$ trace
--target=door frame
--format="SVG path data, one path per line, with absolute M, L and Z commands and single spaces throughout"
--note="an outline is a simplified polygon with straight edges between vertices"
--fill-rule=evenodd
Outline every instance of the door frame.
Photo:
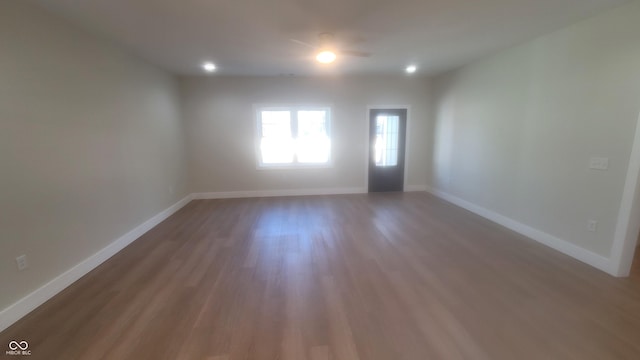
M 405 141 L 404 154 L 404 167 L 403 192 L 407 192 L 407 188 L 409 156 L 410 152 L 408 150 L 410 146 L 410 135 L 409 137 L 412 122 L 410 121 L 411 113 L 411 105 L 367 105 L 365 116 L 365 155 L 364 159 L 365 163 L 364 180 L 365 187 L 364 185 L 365 192 L 368 192 L 369 187 L 370 143 L 370 110 L 382 110 L 401 109 L 406 110 Z
M 634 259 L 635 249 L 640 230 L 640 123 L 640 114 L 636 123 L 635 133 L 623 191 L 622 198 L 618 215 L 613 244 L 610 257 L 610 266 L 609 273 L 615 276 L 622 277 L 628 276 Z

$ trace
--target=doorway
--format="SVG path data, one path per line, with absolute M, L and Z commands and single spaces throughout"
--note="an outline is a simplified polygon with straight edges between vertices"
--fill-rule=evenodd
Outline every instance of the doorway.
M 369 180 L 368 189 L 369 192 L 381 192 L 404 191 L 405 155 L 407 109 L 369 109 L 369 165 L 368 176 Z
M 640 279 L 640 236 L 639 234 L 639 239 L 636 244 L 636 247 L 634 253 L 634 259 L 633 259 L 631 268 L 630 272 L 630 276 L 631 276 L 637 279 Z

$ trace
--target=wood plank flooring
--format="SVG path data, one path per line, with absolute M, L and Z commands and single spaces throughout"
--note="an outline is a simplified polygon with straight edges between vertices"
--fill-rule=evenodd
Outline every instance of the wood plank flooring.
M 12 340 L 28 340 L 32 359 L 193 359 L 224 360 L 282 359 L 286 360 L 517 359 L 640 359 L 640 278 L 617 279 L 454 206 L 423 193 L 328 196 L 194 201 L 47 303 L 0 334 L 2 347 Z

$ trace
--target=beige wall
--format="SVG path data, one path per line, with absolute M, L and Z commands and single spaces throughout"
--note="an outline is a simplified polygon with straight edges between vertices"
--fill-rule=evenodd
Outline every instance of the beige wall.
M 198 77 L 184 78 L 182 82 L 184 117 L 187 126 L 191 190 L 197 192 L 253 191 L 332 188 L 365 188 L 367 133 L 367 105 L 410 105 L 410 116 L 408 126 L 407 171 L 407 185 L 412 186 L 424 186 L 426 173 L 426 156 L 429 144 L 425 141 L 429 107 L 424 100 L 428 87 L 425 79 L 402 76 L 392 77 L 346 78 L 266 78 L 218 77 L 204 78 Z M 254 104 L 265 104 L 330 105 L 332 109 L 332 124 L 333 167 L 320 169 L 275 170 L 256 170 Z
M 406 184 L 411 188 L 430 186 L 553 235 L 598 254 L 609 257 L 640 103 L 640 2 L 634 2 L 434 79 L 434 109 L 431 105 L 430 80 L 406 76 L 303 78 L 183 77 L 178 85 L 171 76 L 124 53 L 120 49 L 23 1 L 1 1 L 0 6 L 0 288 L 0 311 L 101 249 L 125 233 L 192 192 L 212 192 L 366 188 L 367 107 L 378 105 L 409 105 Z M 321 169 L 256 170 L 254 104 L 331 105 L 332 111 L 333 167 Z M 586 168 L 590 156 L 610 157 L 610 169 L 604 173 Z M 15 256 L 28 254 L 30 268 L 20 273 L 15 266 Z M 586 232 L 588 219 L 599 220 L 597 233 Z
M 177 86 L 169 75 L 125 54 L 116 48 L 23 1 L 0 1 L 0 310 L 8 306 L 75 265 L 187 194 L 183 136 L 179 115 Z M 28 254 L 30 268 L 19 273 L 14 258 L 21 254 Z
M 430 186 L 606 257 L 610 255 L 614 233 L 640 105 L 640 2 L 635 1 L 623 6 L 439 77 L 434 82 L 434 146 L 428 181 Z M 611 166 L 607 172 L 588 169 L 589 158 L 594 156 L 609 157 Z M 596 233 L 586 231 L 588 219 L 596 219 L 599 225 Z

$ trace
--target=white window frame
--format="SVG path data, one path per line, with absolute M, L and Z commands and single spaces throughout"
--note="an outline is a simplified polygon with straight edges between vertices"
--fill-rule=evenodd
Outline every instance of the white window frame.
M 332 114 L 330 105 L 254 105 L 255 123 L 255 141 L 256 169 L 261 170 L 296 169 L 316 169 L 329 168 L 333 167 L 333 142 L 331 130 Z M 297 111 L 313 111 L 321 110 L 326 112 L 327 116 L 325 127 L 326 134 L 331 142 L 328 161 L 324 163 L 301 163 L 297 161 L 297 157 L 294 157 L 294 161 L 290 163 L 266 164 L 262 162 L 261 142 L 262 138 L 262 128 L 261 115 L 262 111 L 291 111 L 291 116 L 292 128 L 297 130 Z M 293 139 L 296 139 L 298 135 L 292 132 Z M 295 126 L 292 122 L 296 122 Z

